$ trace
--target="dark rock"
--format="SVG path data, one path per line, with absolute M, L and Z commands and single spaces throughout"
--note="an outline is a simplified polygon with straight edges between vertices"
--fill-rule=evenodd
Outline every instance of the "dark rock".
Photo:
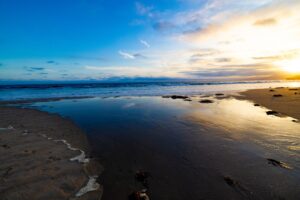
M 255 103 L 254 106 L 260 106 L 260 104 Z
M 5 144 L 1 146 L 4 147 L 2 148 L 8 149 L 11 147 L 6 144 Z
M 293 120 L 291 121 L 297 123 L 299 121 L 295 120 Z
M 128 200 L 149 200 L 149 198 L 146 192 L 147 192 L 145 189 L 144 190 L 136 192 L 131 193 L 128 197 Z
M 203 103 L 213 103 L 213 101 L 208 99 L 203 99 L 205 100 L 201 100 L 198 102 Z
M 150 173 L 145 171 L 137 171 L 135 177 L 135 178 L 138 182 L 142 183 L 144 187 L 148 188 L 148 178 L 150 177 Z
M 234 186 L 236 182 L 236 180 L 235 182 L 232 178 L 228 177 L 224 177 L 225 182 L 230 186 Z
M 287 164 L 280 161 L 278 161 L 274 159 L 269 158 L 267 159 L 268 163 L 269 164 L 270 164 L 276 167 L 279 167 L 287 169 L 291 169 L 291 167 L 287 165 Z
M 288 90 L 292 91 L 298 91 L 298 89 L 296 88 L 292 88 Z
M 216 93 L 215 96 L 223 96 L 225 94 L 221 93 Z
M 185 99 L 183 100 L 185 101 L 193 101 L 189 98 Z
M 274 92 L 274 90 L 272 89 L 268 90 L 271 92 Z
M 276 111 L 267 111 L 266 114 L 269 115 L 277 115 L 280 114 Z
M 277 94 L 273 95 L 273 97 L 280 97 L 284 96 L 280 94 Z
M 168 95 L 167 96 L 163 96 L 161 97 L 166 98 L 179 99 L 188 99 L 189 97 L 188 96 L 178 95 Z

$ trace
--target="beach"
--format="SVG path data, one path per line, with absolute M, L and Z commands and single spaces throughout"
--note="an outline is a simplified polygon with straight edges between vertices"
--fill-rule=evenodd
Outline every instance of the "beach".
M 2 150 L 0 161 L 1 177 L 0 199 L 101 199 L 106 200 L 117 199 L 134 199 L 133 194 L 144 191 L 150 199 L 196 199 L 298 199 L 300 179 L 300 151 L 299 123 L 295 123 L 299 112 L 299 98 L 294 96 L 297 91 L 286 88 L 269 89 L 246 90 L 233 98 L 230 94 L 217 93 L 184 96 L 174 95 L 143 97 L 121 97 L 65 99 L 41 99 L 37 101 L 12 101 L 17 107 L 0 107 L 1 146 Z M 269 110 L 275 110 L 282 115 L 266 115 Z M 92 191 L 79 192 L 89 184 Z M 272 95 L 279 94 L 284 95 L 272 100 Z M 83 151 L 85 156 L 78 157 Z
M 277 88 L 258 89 L 252 90 L 248 90 L 239 94 L 243 95 L 239 98 L 249 100 L 255 102 L 255 103 L 275 111 L 286 116 L 289 116 L 294 118 L 300 120 L 300 88 L 279 87 Z
M 88 142 L 83 132 L 70 121 L 59 116 L 35 110 L 29 109 L 9 107 L 0 107 L 0 138 L 1 150 L 0 163 L 1 174 L 0 199 L 6 200 L 15 199 L 100 199 L 102 192 L 101 185 L 94 184 L 92 189 L 95 190 L 85 194 L 86 191 L 82 190 L 87 184 L 90 178 L 101 173 L 101 166 L 94 161 L 88 159 L 89 151 Z

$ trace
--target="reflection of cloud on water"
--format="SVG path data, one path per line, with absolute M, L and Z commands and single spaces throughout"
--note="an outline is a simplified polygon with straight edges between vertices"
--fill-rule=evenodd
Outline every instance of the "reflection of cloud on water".
M 130 108 L 136 106 L 136 104 L 134 103 L 128 103 L 123 106 L 121 107 L 124 109 Z

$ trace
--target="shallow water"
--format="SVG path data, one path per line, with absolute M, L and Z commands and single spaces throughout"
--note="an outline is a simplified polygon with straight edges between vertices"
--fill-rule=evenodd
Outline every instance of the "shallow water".
M 218 199 L 226 197 L 228 199 L 297 199 L 300 194 L 300 124 L 292 122 L 292 118 L 271 116 L 266 115 L 267 109 L 253 106 L 252 102 L 233 99 L 226 99 L 218 100 L 212 97 L 214 104 L 202 104 L 198 102 L 201 97 L 197 96 L 190 102 L 154 97 L 95 98 L 74 100 L 65 100 L 50 102 L 41 102 L 23 105 L 27 107 L 33 107 L 47 112 L 56 113 L 71 119 L 83 129 L 88 135 L 94 154 L 104 166 L 105 170 L 101 178 L 104 188 L 104 194 L 103 199 L 124 199 L 131 192 L 142 188 L 134 179 L 135 171 L 141 169 L 148 170 L 153 176 L 150 180 L 150 198 L 157 199 Z M 286 163 L 291 169 L 285 169 L 268 164 L 267 157 Z M 235 186 L 228 186 L 222 178 L 228 175 L 240 184 Z

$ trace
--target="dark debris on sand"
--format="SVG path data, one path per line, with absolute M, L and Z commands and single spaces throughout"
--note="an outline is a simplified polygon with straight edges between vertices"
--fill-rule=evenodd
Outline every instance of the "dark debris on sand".
M 149 188 L 148 179 L 150 177 L 151 177 L 150 173 L 146 171 L 140 170 L 136 172 L 135 177 L 136 181 L 137 181 L 142 184 L 142 186 L 146 189 L 144 189 L 137 191 L 131 193 L 128 197 L 129 200 L 150 200 L 150 199 L 147 193 Z
M 237 181 L 232 178 L 228 176 L 224 176 L 223 178 L 225 182 L 237 192 L 243 196 L 247 199 L 251 196 L 252 196 L 250 191 L 249 191 Z
M 266 114 L 269 115 L 277 115 L 280 114 L 276 111 L 267 111 Z
M 201 103 L 213 103 L 215 101 L 207 99 L 203 99 L 203 100 L 198 101 Z
M 273 97 L 283 97 L 283 95 L 279 94 L 274 94 Z
M 292 168 L 285 163 L 274 159 L 269 158 L 267 159 L 268 163 L 269 164 L 270 164 L 276 167 L 279 167 L 287 169 L 291 169 Z
M 178 99 L 189 99 L 189 97 L 188 96 L 180 95 L 168 95 L 164 96 L 161 97 L 165 98 Z

